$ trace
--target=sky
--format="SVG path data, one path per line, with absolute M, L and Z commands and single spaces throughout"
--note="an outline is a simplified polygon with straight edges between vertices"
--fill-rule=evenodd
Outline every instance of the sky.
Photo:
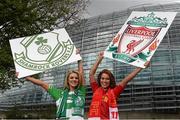
M 87 12 L 85 15 L 85 19 L 86 18 L 97 16 L 103 14 L 112 13 L 112 12 L 124 10 L 130 7 L 139 5 L 144 4 L 156 4 L 161 3 L 159 4 L 170 3 L 176 1 L 176 2 L 180 2 L 180 0 L 90 0 L 90 4 L 88 5 Z

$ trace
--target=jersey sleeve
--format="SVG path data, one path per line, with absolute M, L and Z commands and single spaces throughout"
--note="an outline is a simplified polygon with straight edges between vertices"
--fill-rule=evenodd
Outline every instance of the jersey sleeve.
M 50 85 L 48 89 L 48 93 L 51 95 L 53 99 L 58 100 L 61 96 L 62 98 L 62 94 L 63 90 L 61 89 L 59 89 L 55 87 Z
M 94 94 L 95 90 L 96 91 L 99 86 L 98 86 L 97 82 L 91 82 L 90 85 Z
M 120 96 L 119 95 L 123 92 L 124 88 L 123 86 L 119 85 L 117 85 L 113 90 L 116 97 L 116 98 Z
M 82 95 L 85 97 L 86 93 L 86 87 L 84 86 L 80 86 L 79 89 L 80 90 Z

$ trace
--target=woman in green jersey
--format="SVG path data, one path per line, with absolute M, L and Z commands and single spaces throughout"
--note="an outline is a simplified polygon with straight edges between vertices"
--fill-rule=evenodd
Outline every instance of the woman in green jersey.
M 57 108 L 56 117 L 60 119 L 80 120 L 83 120 L 84 114 L 85 96 L 85 85 L 84 87 L 85 81 L 83 75 L 83 69 L 82 60 L 79 60 L 78 63 L 78 69 L 77 71 L 75 70 L 68 71 L 64 84 L 64 88 L 58 88 L 54 87 L 43 81 L 42 80 L 31 77 L 26 77 L 26 81 L 27 80 L 35 84 L 40 86 L 46 90 L 56 101 Z M 78 52 L 79 54 L 79 51 Z

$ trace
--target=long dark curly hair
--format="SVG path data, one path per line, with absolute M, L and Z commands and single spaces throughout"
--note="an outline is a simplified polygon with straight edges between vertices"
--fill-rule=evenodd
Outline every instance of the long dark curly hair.
M 111 73 L 112 72 L 107 69 L 105 69 L 103 70 L 98 74 L 97 81 L 99 86 L 101 86 L 100 81 L 102 74 L 104 73 L 108 75 L 109 75 L 110 81 L 110 86 L 108 87 L 113 88 L 116 86 L 115 78 L 113 74 Z

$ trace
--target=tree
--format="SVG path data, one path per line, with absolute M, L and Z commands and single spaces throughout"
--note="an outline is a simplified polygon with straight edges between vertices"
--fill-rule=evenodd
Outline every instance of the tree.
M 53 30 L 53 29 L 61 27 L 65 27 L 70 24 L 78 21 L 82 18 L 79 16 L 83 14 L 82 13 L 86 8 L 89 2 L 89 0 L 1 0 L 0 3 L 0 85 L 0 90 L 4 90 L 9 88 L 13 85 L 10 84 L 15 82 L 15 84 L 16 84 L 18 80 L 16 80 L 14 75 L 12 75 L 11 69 L 14 68 L 13 59 L 11 53 L 9 42 L 10 39 L 38 34 Z

